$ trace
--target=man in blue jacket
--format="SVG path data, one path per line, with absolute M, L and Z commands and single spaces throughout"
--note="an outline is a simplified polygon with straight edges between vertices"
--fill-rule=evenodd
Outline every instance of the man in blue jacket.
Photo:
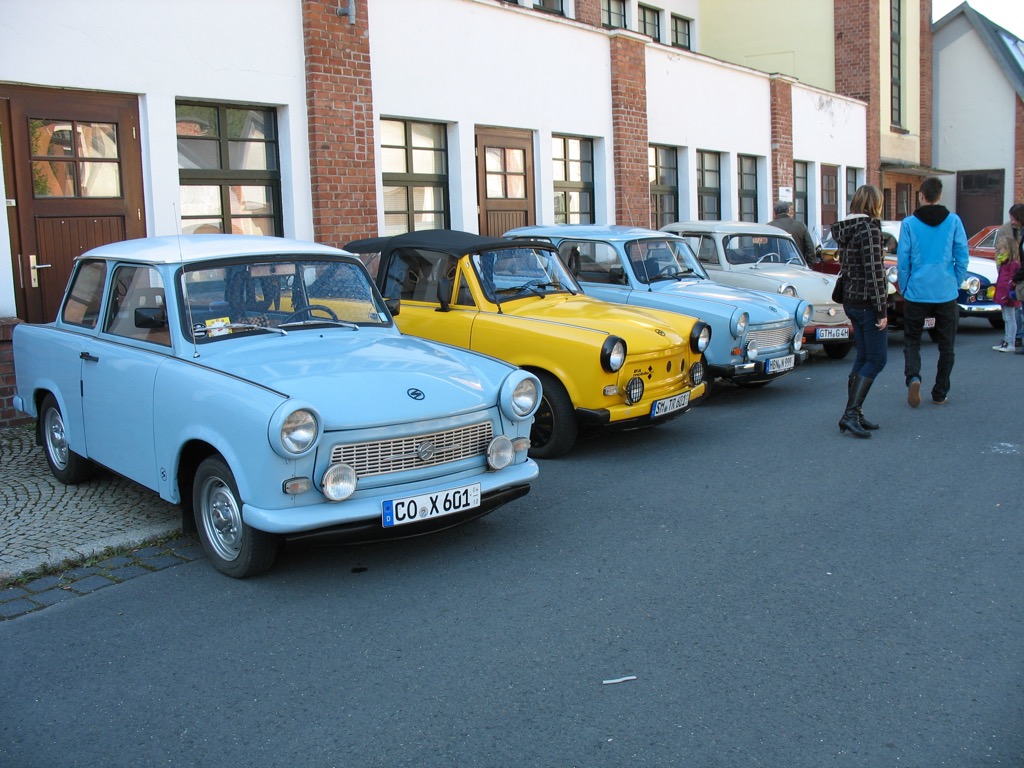
M 966 276 L 969 258 L 966 233 L 960 218 L 938 203 L 942 190 L 941 181 L 933 176 L 924 180 L 918 193 L 919 206 L 913 214 L 902 221 L 897 253 L 898 282 L 905 300 L 904 350 L 906 383 L 908 388 L 908 404 L 915 408 L 920 404 L 921 370 L 920 341 L 926 316 L 935 318 L 935 336 L 939 350 L 936 378 L 931 394 L 933 403 L 945 404 L 950 387 L 950 376 L 954 363 L 954 346 L 959 313 L 957 300 L 959 288 Z

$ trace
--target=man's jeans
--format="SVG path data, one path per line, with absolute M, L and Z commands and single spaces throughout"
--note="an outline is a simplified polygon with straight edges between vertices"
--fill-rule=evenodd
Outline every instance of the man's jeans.
M 934 304 L 905 301 L 904 314 L 904 338 L 905 378 L 908 386 L 913 378 L 920 378 L 921 372 L 920 343 L 925 317 L 935 317 L 935 326 L 932 334 L 938 344 L 938 356 L 936 377 L 932 392 L 933 400 L 943 401 L 950 390 L 950 376 L 954 363 L 954 347 L 959 316 L 958 302 L 954 299 L 950 302 Z

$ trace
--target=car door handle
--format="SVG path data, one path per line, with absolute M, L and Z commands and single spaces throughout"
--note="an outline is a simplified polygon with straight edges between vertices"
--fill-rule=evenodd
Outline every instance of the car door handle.
M 98 362 L 99 358 L 87 352 L 80 352 L 80 358 L 85 361 L 94 362 Z

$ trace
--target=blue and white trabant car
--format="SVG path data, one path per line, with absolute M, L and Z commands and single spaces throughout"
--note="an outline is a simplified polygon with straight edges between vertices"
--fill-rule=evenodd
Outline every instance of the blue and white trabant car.
M 711 375 L 744 386 L 761 386 L 790 372 L 809 357 L 803 348 L 803 330 L 812 315 L 813 306 L 798 298 L 729 286 L 712 281 L 689 246 L 680 238 L 660 231 L 626 226 L 582 225 L 554 225 L 517 228 L 506 233 L 506 237 L 540 239 L 552 242 L 588 295 L 614 303 L 679 312 L 699 318 L 712 327 L 711 342 L 704 352 Z
M 57 320 L 43 325 L 18 324 L 13 337 L 16 371 L 15 407 L 37 418 L 38 438 L 54 476 L 68 485 L 86 481 L 94 464 L 107 467 L 192 512 L 204 550 L 215 567 L 234 578 L 253 576 L 272 566 L 281 537 L 337 536 L 357 541 L 417 535 L 475 518 L 527 493 L 539 470 L 527 454 L 533 417 L 541 397 L 537 377 L 496 359 L 402 335 L 360 261 L 344 251 L 316 244 L 271 237 L 200 235 L 132 240 L 99 247 L 77 258 Z

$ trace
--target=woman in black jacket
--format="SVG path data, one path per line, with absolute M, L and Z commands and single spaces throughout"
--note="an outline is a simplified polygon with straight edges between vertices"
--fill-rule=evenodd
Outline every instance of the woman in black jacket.
M 878 425 L 863 418 L 862 406 L 875 378 L 885 366 L 887 359 L 887 284 L 885 276 L 884 253 L 880 222 L 883 200 L 882 194 L 875 186 L 865 185 L 857 189 L 850 203 L 851 217 L 831 225 L 832 235 L 839 246 L 843 277 L 843 307 L 853 326 L 856 355 L 848 381 L 848 401 L 839 426 L 841 432 L 849 431 L 856 437 L 869 438 Z

